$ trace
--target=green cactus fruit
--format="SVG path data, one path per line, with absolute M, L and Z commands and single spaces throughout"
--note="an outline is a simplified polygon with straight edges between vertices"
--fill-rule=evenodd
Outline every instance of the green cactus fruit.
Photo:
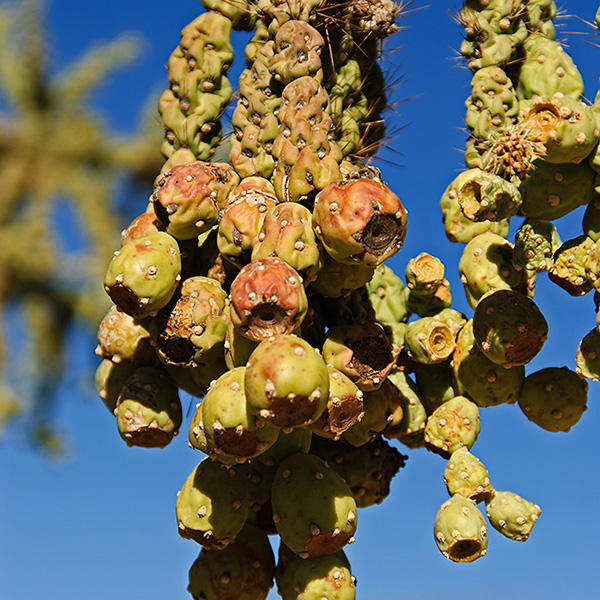
M 319 418 L 325 409 L 329 395 L 329 373 L 325 362 L 319 352 L 303 339 L 295 336 L 286 334 L 273 337 L 260 343 L 250 356 L 246 367 L 244 387 L 250 412 L 270 423 L 285 430 L 310 424 Z
M 247 522 L 261 528 L 267 535 L 276 535 L 277 533 L 272 517 L 271 498 L 271 492 L 272 482 L 277 469 L 277 465 L 268 465 L 258 460 L 250 460 L 248 463 L 250 471 L 250 493 L 251 497 L 250 510 Z
M 156 217 L 152 203 L 147 210 L 139 215 L 125 228 L 121 232 L 121 246 L 134 239 L 136 239 L 159 231 L 156 221 Z
M 162 174 L 156 182 L 152 198 L 159 228 L 181 240 L 194 238 L 216 225 L 219 218 L 219 212 L 224 206 L 228 196 L 238 184 L 239 179 L 232 167 L 224 163 L 212 163 L 197 161 L 176 166 Z
M 540 32 L 533 32 L 523 43 L 525 57 L 520 67 L 517 94 L 520 100 L 534 97 L 549 98 L 558 92 L 577 100 L 583 97 L 584 91 L 584 85 L 582 77 L 572 59 L 558 42 L 549 39 Z
M 488 471 L 478 458 L 473 455 L 469 450 L 463 447 L 456 450 L 450 457 L 444 471 L 444 481 L 451 497 L 458 494 L 472 501 L 477 504 L 490 498 L 493 494 L 494 490 L 490 482 Z
M 407 295 L 406 302 L 408 311 L 423 317 L 431 316 L 450 306 L 451 302 L 450 284 L 444 277 L 445 268 L 443 264 L 438 258 L 426 253 L 422 253 L 409 261 L 406 268 Z
M 556 227 L 551 223 L 535 219 L 527 218 L 515 234 L 513 261 L 515 266 L 529 272 L 536 272 L 549 271 L 552 266 L 554 253 L 561 244 Z
M 507 237 L 509 230 L 509 221 L 507 220 L 497 222 L 487 221 L 473 222 L 466 218 L 463 213 L 459 203 L 459 190 L 463 184 L 470 180 L 472 174 L 470 169 L 459 174 L 448 186 L 441 198 L 440 205 L 443 216 L 444 229 L 447 237 L 451 242 L 467 244 L 474 238 L 479 235 L 487 232 L 491 232 L 503 237 Z
M 455 350 L 456 335 L 451 327 L 434 317 L 423 317 L 410 323 L 407 328 L 405 334 L 404 348 L 412 360 L 422 364 L 434 364 L 442 362 L 449 358 Z
M 276 206 L 278 202 L 271 184 L 262 177 L 250 177 L 244 179 L 230 195 L 221 213 L 218 227 L 217 244 L 219 251 L 223 256 L 236 265 L 241 267 L 249 262 L 266 216 L 269 210 Z
M 117 306 L 112 306 L 102 320 L 98 328 L 97 336 L 98 344 L 96 352 L 101 358 L 110 360 L 114 363 L 121 363 L 134 366 L 150 365 L 156 363 L 156 354 L 152 345 L 150 333 L 144 323 L 122 311 Z
M 382 264 L 377 267 L 371 280 L 365 285 L 369 301 L 375 312 L 375 317 L 378 322 L 383 323 L 401 323 L 407 321 L 408 317 L 408 310 L 406 305 L 405 286 L 401 278 L 397 276 L 389 266 Z
M 140 319 L 155 315 L 157 311 L 167 305 L 175 292 L 181 278 L 181 262 L 179 246 L 174 238 L 165 232 L 158 232 L 131 241 L 116 252 L 106 272 L 104 283 L 105 289 L 111 299 L 121 310 L 134 317 Z
M 553 163 L 580 163 L 589 155 L 597 144 L 600 133 L 597 128 L 593 109 L 588 105 L 584 104 L 578 100 L 559 92 L 548 98 L 541 99 L 535 98 L 530 102 L 522 103 L 521 111 L 525 113 L 521 118 L 530 138 L 535 141 L 544 145 L 543 161 Z
M 371 281 L 375 272 L 375 267 L 347 264 L 341 263 L 333 259 L 327 253 L 324 257 L 323 267 L 318 272 L 315 280 L 311 282 L 310 289 L 315 292 L 329 298 L 339 298 L 345 296 L 362 287 L 370 281 Z
M 402 245 L 406 234 L 407 213 L 398 197 L 374 175 L 367 176 L 360 170 L 357 175 L 331 184 L 316 196 L 313 214 L 313 225 L 317 234 L 330 256 L 340 262 L 370 266 L 377 266 L 396 253 Z
M 450 284 L 448 280 L 444 280 L 437 288 L 428 294 L 418 295 L 411 290 L 407 288 L 407 295 L 406 304 L 409 311 L 421 317 L 435 316 L 437 313 L 450 307 L 452 301 L 452 297 L 450 289 Z
M 191 448 L 199 450 L 206 454 L 212 453 L 213 449 L 209 446 L 204 429 L 204 424 L 202 418 L 202 403 L 197 403 L 195 407 L 195 411 L 190 424 L 188 435 L 188 444 Z M 235 464 L 238 462 L 233 459 L 228 464 Z
M 249 511 L 250 501 L 250 490 L 248 476 L 248 466 L 244 464 L 229 467 L 209 458 L 202 460 L 187 478 L 177 496 L 176 515 L 180 537 L 193 540 L 210 550 L 222 550 L 243 530 Z
M 528 297 L 513 290 L 504 290 L 500 289 L 488 293 L 480 299 L 473 316 L 473 335 L 480 350 L 492 361 L 503 366 L 524 365 L 530 362 L 539 352 L 547 339 L 548 331 L 548 323 L 537 305 Z
M 402 421 L 389 427 L 384 430 L 383 435 L 389 439 L 397 439 L 406 446 L 410 448 L 414 448 L 423 447 L 424 443 L 423 437 L 425 426 L 427 419 L 427 412 L 420 396 L 419 389 L 413 380 L 403 371 L 394 368 L 388 377 L 389 380 L 399 392 L 399 402 L 402 409 Z
M 573 296 L 583 296 L 593 289 L 592 275 L 589 268 L 595 261 L 595 242 L 584 234 L 567 241 L 556 250 L 553 265 L 548 274 L 551 280 Z M 592 274 L 596 275 L 596 268 Z
M 587 399 L 588 383 L 567 367 L 548 367 L 530 374 L 526 377 L 520 392 L 518 402 L 521 409 L 527 418 L 546 431 L 555 432 L 568 432 L 580 419 L 587 408 Z
M 490 524 L 498 531 L 508 538 L 517 541 L 523 542 L 527 540 L 531 532 L 541 513 L 541 510 L 539 506 L 522 498 L 522 497 L 512 492 L 504 491 L 495 491 L 493 495 L 486 500 L 486 511 Z
M 585 336 L 580 343 L 577 351 L 576 360 L 576 372 L 581 377 L 595 381 L 600 381 L 600 330 L 596 327 Z
M 435 319 L 449 326 L 452 330 L 455 337 L 466 323 L 468 319 L 466 317 L 463 313 L 455 309 L 449 307 L 442 310 L 434 316 Z
M 313 600 L 317 599 L 348 600 L 355 600 L 356 596 L 355 589 L 356 581 L 351 572 L 350 564 L 343 550 L 327 555 L 303 559 L 281 542 L 279 550 L 276 572 L 277 591 L 283 600 Z
M 323 321 L 328 327 L 342 325 L 351 325 L 349 324 L 372 322 L 376 320 L 375 312 L 369 299 L 366 293 L 366 289 L 364 287 L 350 293 L 344 297 L 332 299 L 327 298 L 323 298 L 319 300 L 318 308 Z
M 364 508 L 382 503 L 389 496 L 391 481 L 405 464 L 408 457 L 403 455 L 385 440 L 379 436 L 366 444 L 359 446 L 354 446 L 344 440 L 329 440 L 314 436 L 310 451 L 321 458 L 346 481 L 352 492 L 358 508 Z
M 144 366 L 136 369 L 134 373 L 125 382 L 118 397 L 115 412 L 119 432 L 123 440 L 130 446 L 153 447 L 165 448 L 177 434 L 182 422 L 182 408 L 177 387 L 164 370 L 160 368 L 149 366 Z
M 258 455 L 267 449 L 278 439 L 279 429 L 257 418 L 249 411 L 244 390 L 245 367 L 238 367 L 228 371 L 212 383 L 201 405 L 203 425 L 208 447 L 212 449 L 210 456 L 220 459 L 222 455 L 226 457 L 234 457 L 239 463 Z
M 386 379 L 377 390 L 365 392 L 363 396 L 363 407 L 364 413 L 362 418 L 348 429 L 342 433 L 342 439 L 354 446 L 361 446 L 370 442 L 381 435 L 394 430 L 402 423 L 404 415 L 400 391 L 392 384 L 390 380 Z
M 312 217 L 310 211 L 303 205 L 293 202 L 284 202 L 267 211 L 263 224 L 252 249 L 252 261 L 269 256 L 278 256 L 298 272 L 302 279 L 305 286 L 314 280 L 323 263 L 322 251 L 312 227 Z
M 459 394 L 455 388 L 454 375 L 451 365 L 447 362 L 431 365 L 420 365 L 415 372 L 415 378 L 419 395 L 426 410 L 427 414 L 431 414 L 439 405 Z
M 523 198 L 521 211 L 526 217 L 548 221 L 558 219 L 568 214 L 580 206 L 588 204 L 596 198 L 596 192 L 594 186 L 595 172 L 587 162 L 577 164 L 573 163 L 555 164 L 538 160 L 528 178 L 520 184 L 520 188 Z
M 386 335 L 392 346 L 398 348 L 400 357 L 403 351 L 405 335 L 408 324 L 406 323 L 387 323 L 384 322 L 380 323 L 383 327 Z
M 517 270 L 512 263 L 513 245 L 508 241 L 495 233 L 487 232 L 476 237 L 466 245 L 459 263 L 459 273 L 464 286 L 468 303 L 474 309 L 482 296 L 489 291 L 497 289 L 518 289 L 523 287 L 523 272 Z
M 313 435 L 310 429 L 306 427 L 295 427 L 291 432 L 287 432 L 281 429 L 278 437 L 274 444 L 257 457 L 251 462 L 260 462 L 270 467 L 279 465 L 282 461 L 290 455 L 300 452 L 306 453 L 309 451 Z
M 517 366 L 506 368 L 491 361 L 476 345 L 473 333 L 473 320 L 471 319 L 463 328 L 458 335 L 456 348 L 451 361 L 455 381 L 454 388 L 457 393 L 467 396 L 480 407 L 495 406 L 504 403 L 513 403 L 517 401 L 518 395 L 525 378 L 525 366 Z
M 588 205 L 584 214 L 582 224 L 584 234 L 594 241 L 598 241 L 600 238 L 600 196 L 597 195 Z
M 189 585 L 187 589 L 194 600 L 265 600 L 274 582 L 275 568 L 275 558 L 266 533 L 256 526 L 246 524 L 234 540 L 221 550 L 211 550 L 203 548 L 189 570 Z
M 464 215 L 471 221 L 477 222 L 486 221 L 502 221 L 510 218 L 518 213 L 522 204 L 522 198 L 519 189 L 512 183 L 497 175 L 478 169 L 471 169 L 469 177 L 457 190 L 459 205 Z
M 434 520 L 434 538 L 440 552 L 447 558 L 455 562 L 471 562 L 486 554 L 488 542 L 487 528 L 484 516 L 474 502 L 458 494 L 456 494 L 442 504 Z
M 200 365 L 193 367 L 187 367 L 175 365 L 165 365 L 166 370 L 178 387 L 193 396 L 201 398 L 205 395 L 211 382 L 221 376 L 228 368 L 223 357 L 215 362 L 207 365 Z
M 230 319 L 238 331 L 253 341 L 260 341 L 276 335 L 289 334 L 297 330 L 307 313 L 308 301 L 301 278 L 295 270 L 281 259 L 274 256 L 259 259 L 244 266 L 230 285 Z
M 272 484 L 272 497 L 273 517 L 278 533 L 282 540 L 289 548 L 303 557 L 331 554 L 340 550 L 348 543 L 352 543 L 357 524 L 357 508 L 351 491 L 344 479 L 333 470 L 320 458 L 312 454 L 296 453 L 283 460 L 279 466 Z M 302 504 L 298 506 L 298 497 L 302 497 Z
M 320 436 L 338 439 L 342 434 L 363 417 L 363 393 L 350 378 L 334 367 L 328 364 L 329 380 L 329 397 L 325 409 L 319 418 L 309 426 L 312 432 Z
M 480 427 L 479 409 L 475 403 L 463 396 L 458 396 L 440 405 L 429 417 L 426 424 L 424 434 L 425 445 L 427 449 L 440 455 L 445 458 L 449 458 L 456 449 L 464 447 L 470 450 L 479 435 Z
M 225 361 L 229 370 L 241 366 L 245 366 L 251 353 L 256 347 L 258 343 L 246 337 L 237 330 L 231 321 L 229 321 L 225 338 L 223 342 L 223 348 Z
M 157 354 L 163 363 L 180 366 L 195 367 L 213 364 L 222 358 L 224 341 L 229 320 L 226 304 L 227 294 L 216 280 L 201 276 L 195 276 L 183 281 L 175 302 L 159 312 L 150 325 L 155 340 Z
M 131 377 L 136 368 L 123 363 L 117 364 L 107 359 L 103 359 L 97 368 L 95 374 L 95 384 L 96 390 L 100 398 L 113 415 L 116 408 L 118 398 L 125 381 Z

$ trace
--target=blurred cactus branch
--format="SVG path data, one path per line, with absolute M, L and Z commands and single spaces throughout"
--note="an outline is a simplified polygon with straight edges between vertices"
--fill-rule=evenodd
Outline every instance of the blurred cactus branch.
M 89 96 L 118 67 L 133 60 L 138 54 L 138 40 L 130 34 L 103 46 L 96 46 L 54 76 L 50 76 L 47 62 L 48 44 L 44 29 L 43 4 L 36 0 L 24 0 L 19 3 L 0 3 L 0 217 L 0 307 L 5 314 L 8 304 L 16 306 L 25 325 L 27 339 L 19 342 L 15 351 L 28 363 L 27 370 L 31 375 L 26 392 L 11 389 L 9 366 L 2 361 L 3 376 L 0 385 L 0 429 L 19 407 L 22 418 L 34 435 L 33 441 L 51 451 L 60 448 L 51 424 L 56 389 L 65 375 L 63 368 L 66 332 L 75 325 L 83 325 L 92 333 L 107 309 L 105 296 L 97 284 L 118 239 L 127 206 L 114 206 L 115 184 L 125 177 L 133 183 L 151 180 L 162 164 L 159 151 L 160 127 L 151 128 L 151 120 L 135 134 L 125 135 L 114 133 L 89 107 Z M 4 339 L 4 346 L 15 343 Z

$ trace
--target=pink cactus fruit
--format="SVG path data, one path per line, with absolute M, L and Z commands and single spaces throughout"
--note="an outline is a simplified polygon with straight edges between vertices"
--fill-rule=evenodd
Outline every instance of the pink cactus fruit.
M 267 257 L 253 262 L 243 267 L 233 281 L 230 288 L 230 314 L 232 323 L 244 335 L 254 341 L 260 341 L 272 336 L 291 333 L 299 327 L 308 310 L 308 302 L 302 281 L 297 272 L 284 261 L 276 257 Z

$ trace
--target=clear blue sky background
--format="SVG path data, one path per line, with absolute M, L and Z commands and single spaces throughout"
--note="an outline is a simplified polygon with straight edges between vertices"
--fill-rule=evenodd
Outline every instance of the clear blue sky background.
M 202 456 L 187 447 L 187 419 L 180 437 L 164 450 L 128 449 L 118 436 L 113 418 L 93 394 L 85 394 L 78 366 L 76 382 L 64 391 L 59 415 L 70 438 L 71 452 L 67 463 L 52 466 L 12 434 L 0 443 L 0 599 L 5 600 L 138 600 L 186 600 L 187 570 L 201 549 L 194 542 L 179 539 L 175 519 L 176 492 Z M 381 505 L 360 511 L 356 544 L 346 549 L 358 581 L 358 597 L 362 600 L 461 600 L 467 597 L 484 597 L 488 600 L 560 600 L 596 597 L 600 537 L 596 529 L 600 492 L 597 435 L 600 412 L 599 384 L 590 384 L 588 412 L 569 434 L 551 434 L 530 423 L 515 405 L 482 410 L 482 432 L 473 450 L 487 466 L 496 489 L 514 491 L 541 505 L 543 514 L 526 544 L 509 541 L 491 529 L 488 555 L 472 564 L 453 564 L 441 556 L 433 541 L 432 524 L 439 505 L 448 497 L 442 478 L 445 461 L 424 450 L 409 451 L 408 465 L 394 480 L 390 497 Z M 408 260 L 423 250 L 444 258 L 456 307 L 470 314 L 456 271 L 462 246 L 449 244 L 444 234 L 438 202 L 442 192 L 462 166 L 464 100 L 470 92 L 470 75 L 456 56 L 462 31 L 452 17 L 460 2 L 416 1 L 412 12 L 406 16 L 385 60 L 405 82 L 394 91 L 394 100 L 402 100 L 391 126 L 400 130 L 378 163 L 390 187 L 402 198 L 409 211 L 409 230 L 404 249 L 388 264 L 401 274 Z M 136 129 L 140 109 L 150 94 L 166 86 L 165 62 L 179 40 L 179 30 L 202 10 L 200 0 L 103 0 L 99 2 L 47 0 L 52 67 L 60 69 L 95 43 L 109 41 L 125 31 L 139 31 L 145 41 L 140 59 L 112 76 L 93 98 L 99 113 L 123 133 Z M 582 337 L 596 325 L 591 295 L 574 299 L 541 276 L 535 298 L 550 323 L 550 338 L 527 372 L 547 366 L 575 366 L 575 352 Z M 594 99 L 600 74 L 600 48 L 588 43 L 594 36 L 573 34 L 591 29 L 572 16 L 558 20 L 560 34 L 586 81 L 586 98 Z M 89 386 L 97 362 L 90 339 L 76 339 L 72 362 L 88 366 Z M 598 4 L 591 0 L 561 2 L 562 13 L 593 20 Z M 557 223 L 564 241 L 579 234 L 582 209 Z M 145 208 L 144 196 L 139 198 L 139 213 Z

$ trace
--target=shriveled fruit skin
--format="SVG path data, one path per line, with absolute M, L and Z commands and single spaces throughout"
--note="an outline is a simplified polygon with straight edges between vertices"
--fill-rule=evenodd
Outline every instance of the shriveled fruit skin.
M 164 447 L 177 435 L 182 422 L 182 408 L 178 389 L 172 380 L 162 368 L 147 366 L 137 368 L 125 382 L 118 397 L 115 412 L 117 419 L 117 425 L 121 436 L 128 445 L 147 447 Z
M 445 557 L 455 562 L 471 562 L 486 554 L 488 542 L 486 522 L 483 515 L 472 501 L 456 493 L 440 507 L 434 521 L 434 538 L 439 549 Z
M 548 367 L 529 374 L 525 379 L 520 391 L 518 402 L 521 409 L 527 418 L 546 431 L 555 432 L 566 432 L 577 423 L 587 408 L 587 399 L 588 383 L 567 367 Z
M 246 522 L 250 505 L 250 490 L 248 480 L 248 468 L 246 464 L 228 467 L 207 457 L 189 475 L 178 494 L 176 506 L 176 515 L 179 533 L 182 537 L 193 540 L 209 549 L 223 549 L 238 535 Z
M 245 373 L 244 386 L 250 412 L 276 426 L 286 429 L 308 425 L 319 418 L 326 406 L 329 394 L 329 373 L 325 362 L 319 352 L 303 339 L 289 334 L 284 334 L 262 341 L 249 357 Z
M 115 254 L 106 272 L 104 283 L 105 289 L 112 300 L 121 310 L 136 318 L 142 318 L 154 315 L 160 309 L 167 305 L 174 293 L 181 278 L 181 263 L 180 250 L 176 240 L 166 232 L 157 232 L 128 242 Z
M 432 317 L 424 317 L 410 323 L 405 333 L 405 338 L 404 347 L 410 357 L 417 362 L 423 364 L 434 364 L 442 362 L 449 358 L 452 354 L 455 348 L 455 335 L 451 327 L 439 320 Z
M 246 524 L 233 541 L 221 550 L 203 548 L 189 570 L 189 585 L 187 590 L 195 600 L 265 600 L 273 583 L 275 572 L 275 558 L 267 536 L 261 529 L 253 525 Z
M 290 549 L 304 557 L 325 555 L 334 553 L 353 541 L 357 523 L 357 508 L 351 491 L 344 479 L 334 471 L 320 458 L 311 454 L 298 453 L 289 456 L 280 464 L 272 484 L 272 496 L 273 518 L 278 532 L 282 540 Z M 299 507 L 297 500 L 302 496 L 302 503 Z

